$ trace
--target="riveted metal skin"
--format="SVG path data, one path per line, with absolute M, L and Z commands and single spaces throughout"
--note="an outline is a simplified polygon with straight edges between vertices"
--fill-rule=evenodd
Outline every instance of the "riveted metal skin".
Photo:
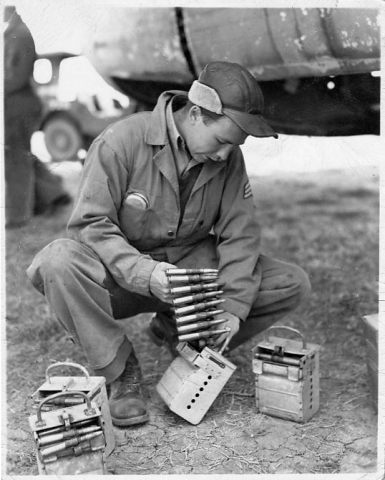
M 180 13 L 184 34 L 182 39 L 177 25 L 178 19 L 174 8 L 149 9 L 145 8 L 93 9 L 92 15 L 97 16 L 98 31 L 89 40 L 87 55 L 96 70 L 105 78 L 115 78 L 140 81 L 152 81 L 167 82 L 172 78 L 176 84 L 185 85 L 193 82 L 207 63 L 228 57 L 244 66 L 261 81 L 303 77 L 351 74 L 380 70 L 380 51 L 381 43 L 379 8 L 294 8 L 290 5 L 286 8 L 208 8 L 182 8 Z M 189 64 L 184 47 L 189 50 Z

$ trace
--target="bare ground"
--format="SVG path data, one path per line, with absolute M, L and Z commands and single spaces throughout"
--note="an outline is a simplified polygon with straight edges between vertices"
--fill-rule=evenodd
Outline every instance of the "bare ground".
M 346 171 L 296 176 L 252 178 L 255 201 L 264 230 L 263 245 L 266 253 L 302 266 L 309 273 L 313 286 L 313 294 L 308 304 L 280 324 L 300 329 L 310 342 L 320 344 L 320 410 L 308 423 L 300 424 L 260 414 L 255 408 L 254 375 L 251 368 L 251 349 L 260 339 L 253 339 L 228 355 L 237 369 L 200 424 L 195 427 L 171 412 L 155 391 L 155 386 L 172 360 L 166 348 L 153 345 L 143 332 L 151 316 L 145 314 L 125 321 L 141 362 L 151 421 L 143 425 L 124 429 L 114 428 L 117 446 L 107 461 L 108 473 L 120 475 L 145 474 L 213 474 L 366 473 L 383 470 L 383 463 L 377 460 L 377 414 L 372 404 L 366 368 L 366 358 L 361 317 L 378 311 L 378 175 L 363 178 Z M 36 293 L 25 278 L 25 270 L 36 253 L 49 242 L 65 235 L 65 227 L 70 211 L 68 206 L 52 217 L 36 217 L 27 227 L 7 231 L 7 309 L 6 316 L 7 366 L 7 447 L 6 472 L 10 475 L 38 475 L 37 467 L 28 417 L 32 412 L 32 403 L 29 397 L 45 380 L 45 370 L 52 362 L 70 360 L 88 366 L 82 353 L 71 343 L 48 308 L 43 297 Z M 69 188 L 74 189 L 78 179 L 78 170 L 70 171 L 66 175 Z

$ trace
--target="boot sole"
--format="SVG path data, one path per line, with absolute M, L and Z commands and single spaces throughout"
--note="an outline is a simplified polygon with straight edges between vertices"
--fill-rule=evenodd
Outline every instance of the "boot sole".
M 130 419 L 116 419 L 112 416 L 111 418 L 113 425 L 118 426 L 129 426 L 138 424 L 146 422 L 149 420 L 149 415 L 148 413 L 144 415 L 139 417 L 135 417 Z

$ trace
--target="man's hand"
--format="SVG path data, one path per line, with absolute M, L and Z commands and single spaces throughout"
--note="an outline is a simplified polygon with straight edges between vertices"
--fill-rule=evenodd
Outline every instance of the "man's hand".
M 225 345 L 224 353 L 226 351 L 226 347 L 232 338 L 239 330 L 240 323 L 240 319 L 236 316 L 228 312 L 224 312 L 224 313 L 217 316 L 215 318 L 227 319 L 227 322 L 224 323 L 217 326 L 216 329 L 222 329 L 226 327 L 230 328 L 230 332 L 227 334 L 222 334 L 215 337 L 214 338 L 213 346 L 217 348 L 221 348 Z
M 170 286 L 165 272 L 169 269 L 176 268 L 175 265 L 170 264 L 165 262 L 159 262 L 154 269 L 151 275 L 150 280 L 150 292 L 155 296 L 164 302 L 168 303 L 172 303 L 172 296 L 170 292 Z

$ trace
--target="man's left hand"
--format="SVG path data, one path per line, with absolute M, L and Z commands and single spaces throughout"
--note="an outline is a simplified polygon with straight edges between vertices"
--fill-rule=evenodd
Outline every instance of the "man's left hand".
M 228 312 L 224 312 L 214 318 L 227 319 L 227 322 L 221 324 L 215 327 L 217 329 L 230 328 L 229 333 L 225 333 L 214 337 L 213 346 L 217 349 L 221 349 L 225 342 L 227 346 L 233 336 L 239 331 L 240 323 L 240 319 L 236 316 Z M 225 346 L 224 353 L 226 350 Z

